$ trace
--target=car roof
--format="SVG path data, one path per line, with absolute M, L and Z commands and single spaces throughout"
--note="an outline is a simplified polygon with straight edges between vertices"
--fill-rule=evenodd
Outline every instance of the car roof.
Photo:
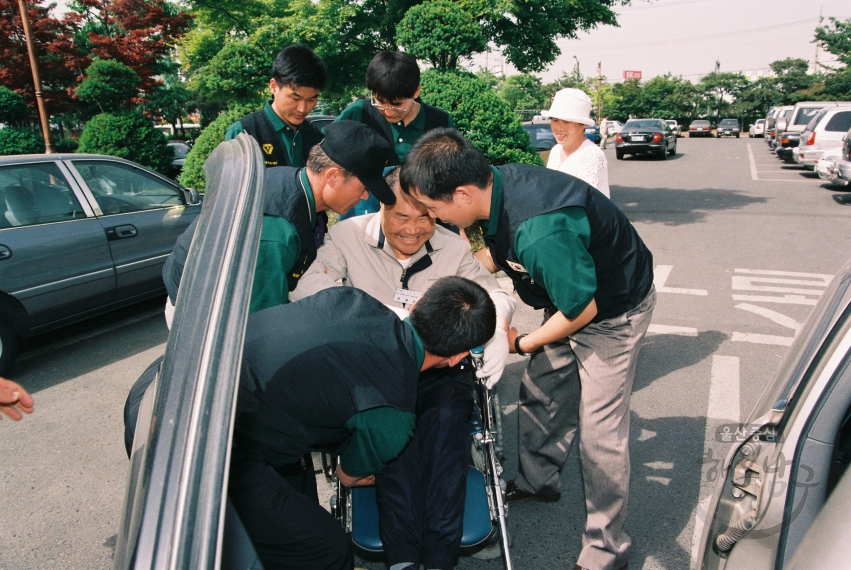
M 58 153 L 46 154 L 41 154 L 8 155 L 0 157 L 0 165 L 17 164 L 50 161 L 87 159 L 110 160 L 138 166 L 138 164 L 128 160 L 110 155 L 88 154 L 66 153 Z

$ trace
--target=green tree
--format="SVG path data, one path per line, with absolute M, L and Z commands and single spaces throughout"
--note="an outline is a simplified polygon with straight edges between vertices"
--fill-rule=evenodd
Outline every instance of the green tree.
M 770 67 L 775 74 L 774 80 L 774 88 L 780 93 L 782 104 L 792 104 L 808 98 L 806 91 L 813 87 L 815 76 L 808 74 L 809 65 L 807 60 L 797 58 L 788 58 L 770 63 Z
M 443 71 L 457 68 L 459 58 L 467 58 L 488 48 L 482 27 L 472 14 L 465 9 L 464 5 L 448 0 L 426 0 L 421 4 L 410 8 L 397 27 L 396 42 L 410 53 L 419 59 L 428 60 L 434 68 Z
M 95 59 L 87 69 L 85 78 L 76 91 L 76 97 L 81 101 L 88 104 L 92 107 L 99 109 L 101 113 L 117 113 L 131 109 L 132 101 L 139 93 L 140 77 L 131 69 L 118 61 Z
M 723 112 L 727 111 L 731 103 L 740 92 L 749 86 L 749 82 L 741 73 L 725 72 L 714 72 L 702 77 L 697 89 L 702 92 L 706 100 L 707 109 L 714 109 L 714 115 L 716 119 L 720 119 Z
M 828 25 L 817 28 L 815 35 L 815 41 L 826 51 L 836 56 L 839 61 L 845 65 L 851 67 L 851 18 L 841 22 L 835 18 L 831 17 Z
M 518 162 L 541 165 L 543 164 L 537 153 L 531 148 L 528 136 L 522 128 L 519 118 L 488 84 L 469 72 L 428 70 L 422 75 L 423 101 L 439 107 L 449 112 L 458 130 L 483 152 L 490 163 L 495 165 Z
M 542 83 L 539 78 L 531 74 L 521 74 L 517 75 L 508 76 L 499 86 L 497 90 L 498 95 L 508 104 L 510 109 L 514 110 L 521 109 L 529 109 L 540 110 L 548 101 L 542 101 Z
M 0 156 L 23 154 L 36 154 L 45 152 L 45 145 L 42 136 L 24 128 L 11 127 L 0 129 Z
M 251 103 L 256 105 L 262 98 L 262 93 L 268 86 L 272 62 L 275 54 L 264 53 L 255 45 L 247 41 L 232 40 L 226 44 L 192 81 L 192 87 L 205 100 L 226 105 Z
M 129 112 L 120 114 L 103 113 L 95 116 L 87 123 L 80 138 L 77 152 L 110 155 L 128 159 L 160 172 L 166 172 L 170 166 L 173 152 L 167 147 L 165 138 L 155 129 L 151 120 L 136 112 Z
M 205 178 L 203 165 L 209 155 L 224 139 L 228 127 L 241 117 L 256 110 L 256 106 L 250 105 L 241 105 L 232 108 L 222 113 L 201 132 L 187 156 L 179 178 L 180 183 L 189 188 L 193 188 L 202 193 L 205 188 Z
M 609 115 L 611 119 L 625 121 L 632 117 L 642 117 L 647 116 L 647 108 L 640 80 L 636 79 L 631 79 L 614 85 L 613 90 L 614 99 L 609 107 Z
M 164 77 L 163 81 L 157 84 L 148 101 L 144 106 L 150 115 L 164 120 L 172 126 L 174 132 L 183 127 L 183 118 L 188 112 L 192 98 L 192 94 L 177 74 L 173 73 Z M 182 135 L 185 139 L 185 130 Z
M 0 86 L 0 122 L 10 125 L 22 125 L 27 122 L 29 114 L 28 108 L 25 100 L 22 96 L 3 86 Z
M 782 93 L 778 90 L 774 78 L 762 77 L 753 82 L 739 93 L 731 109 L 735 115 L 747 116 L 751 121 L 757 118 L 764 117 L 770 107 L 782 101 L 783 97 Z

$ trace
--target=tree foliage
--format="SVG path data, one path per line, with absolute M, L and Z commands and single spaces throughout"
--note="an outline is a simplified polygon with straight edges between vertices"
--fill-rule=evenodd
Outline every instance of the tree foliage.
M 428 70 L 422 75 L 422 97 L 425 102 L 440 107 L 449 113 L 459 131 L 484 153 L 490 163 L 495 165 L 518 162 L 542 165 L 540 157 L 530 146 L 529 137 L 522 128 L 519 118 L 485 81 L 468 72 Z
M 41 135 L 35 133 L 28 129 L 22 128 L 11 127 L 9 128 L 0 129 L 0 156 L 23 154 L 32 154 L 43 153 L 45 149 L 44 141 Z
M 19 125 L 26 122 L 29 113 L 26 102 L 22 96 L 7 88 L 0 85 L 0 122 L 13 125 Z
M 129 112 L 120 114 L 103 113 L 95 116 L 87 123 L 80 138 L 77 152 L 112 155 L 136 162 L 154 170 L 165 173 L 170 166 L 173 154 L 166 144 L 166 140 L 154 127 L 150 119 L 137 112 Z
M 522 109 L 540 109 L 546 105 L 550 101 L 543 101 L 544 93 L 542 90 L 542 83 L 539 78 L 531 74 L 519 74 L 506 77 L 499 86 L 497 92 L 500 97 L 508 104 L 509 108 L 513 110 Z
M 398 25 L 396 39 L 399 45 L 417 58 L 429 61 L 434 68 L 444 71 L 457 68 L 459 58 L 467 58 L 486 49 L 487 43 L 482 27 L 470 12 L 461 4 L 447 0 L 426 0 L 421 4 L 410 8 Z
M 828 25 L 817 28 L 815 36 L 815 41 L 826 51 L 836 56 L 838 60 L 846 66 L 851 66 L 851 19 L 840 21 L 832 16 Z
M 209 155 L 224 139 L 228 127 L 245 115 L 256 110 L 256 106 L 243 105 L 236 106 L 221 114 L 202 131 L 187 156 L 179 178 L 180 183 L 189 188 L 193 188 L 201 192 L 205 189 L 205 180 L 203 165 Z
M 131 69 L 118 61 L 95 59 L 86 71 L 86 76 L 76 91 L 76 95 L 79 100 L 99 109 L 101 113 L 117 113 L 131 109 L 131 100 L 137 96 L 141 78 Z

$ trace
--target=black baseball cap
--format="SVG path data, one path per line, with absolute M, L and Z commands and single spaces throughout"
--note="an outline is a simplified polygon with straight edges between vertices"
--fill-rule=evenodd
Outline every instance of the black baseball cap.
M 330 159 L 344 169 L 355 174 L 371 194 L 384 204 L 391 205 L 395 204 L 396 196 L 384 179 L 383 172 L 386 166 L 399 162 L 393 146 L 372 129 L 361 123 L 349 120 L 336 120 L 324 128 L 325 136 L 320 144 L 321 148 Z

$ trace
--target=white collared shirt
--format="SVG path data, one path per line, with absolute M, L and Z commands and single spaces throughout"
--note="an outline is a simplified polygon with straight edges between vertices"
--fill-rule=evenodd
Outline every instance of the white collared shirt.
M 586 182 L 597 189 L 607 197 L 610 197 L 607 168 L 607 161 L 605 153 L 596 145 L 586 138 L 573 154 L 565 155 L 562 145 L 556 145 L 551 149 L 548 161 L 547 168 L 561 171 L 574 176 Z

